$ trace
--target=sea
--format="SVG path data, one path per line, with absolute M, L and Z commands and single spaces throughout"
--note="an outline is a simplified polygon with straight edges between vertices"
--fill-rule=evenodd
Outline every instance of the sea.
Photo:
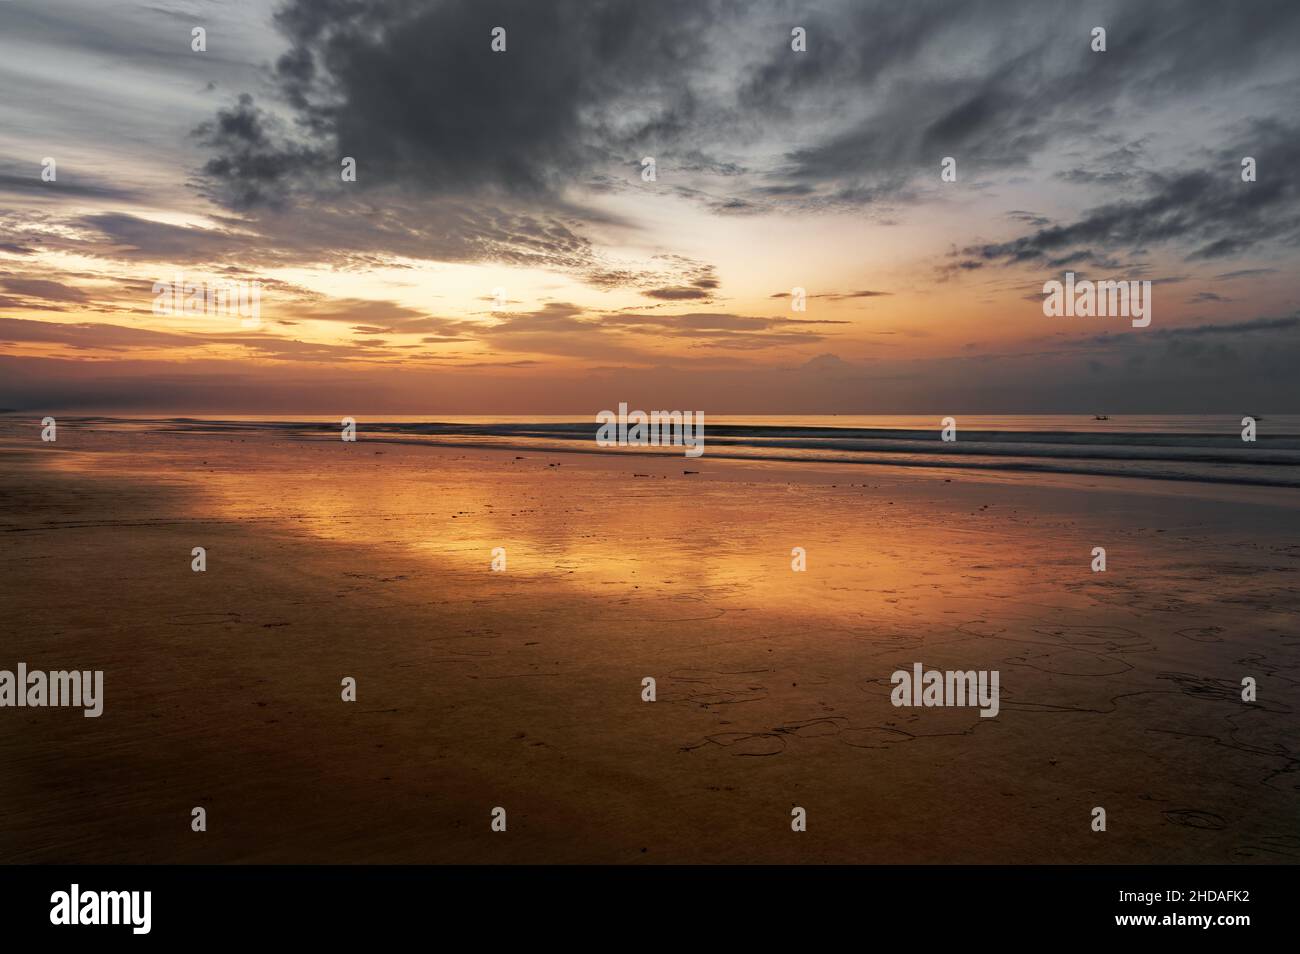
M 1255 414 L 1255 441 L 1243 440 L 1243 415 L 1110 415 L 1104 420 L 1091 415 L 705 415 L 703 456 L 692 464 L 705 464 L 709 458 L 915 467 L 1073 474 L 1300 488 L 1300 415 Z M 683 454 L 682 447 L 598 447 L 596 416 L 530 415 L 501 416 L 354 414 L 358 440 L 381 443 L 428 444 L 560 453 Z M 59 426 L 197 433 L 263 433 L 296 440 L 339 440 L 342 417 L 315 415 L 256 417 L 244 415 L 188 417 L 59 417 Z M 955 418 L 955 441 L 942 440 L 944 416 Z M 22 416 L 10 413 L 4 416 L 11 425 Z

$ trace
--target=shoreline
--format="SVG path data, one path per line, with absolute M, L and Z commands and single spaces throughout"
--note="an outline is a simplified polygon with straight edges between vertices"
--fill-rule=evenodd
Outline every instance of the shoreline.
M 937 432 L 875 431 L 889 439 L 859 437 L 857 429 L 846 429 L 838 438 L 827 440 L 819 428 L 713 427 L 707 441 L 702 440 L 703 455 L 689 453 L 683 445 L 602 447 L 581 423 L 473 424 L 366 422 L 357 443 L 507 451 L 516 453 L 610 455 L 695 462 L 745 461 L 805 465 L 845 465 L 870 468 L 1121 478 L 1172 482 L 1300 489 L 1300 437 L 1264 434 L 1258 447 L 1229 435 L 1150 433 L 1029 432 L 1010 430 L 996 432 L 964 431 L 961 441 L 939 442 Z M 63 435 L 122 433 L 201 436 L 238 436 L 246 440 L 288 440 L 330 443 L 338 438 L 337 428 L 328 422 L 73 418 L 62 421 Z M 24 441 L 24 427 L 13 419 L 0 421 L 0 440 Z

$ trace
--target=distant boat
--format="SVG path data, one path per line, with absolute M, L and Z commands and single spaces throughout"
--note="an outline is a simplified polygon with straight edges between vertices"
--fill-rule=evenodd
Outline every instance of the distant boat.
M 1094 415 L 1094 420 L 1103 421 L 1109 420 L 1108 415 L 1102 414 Z

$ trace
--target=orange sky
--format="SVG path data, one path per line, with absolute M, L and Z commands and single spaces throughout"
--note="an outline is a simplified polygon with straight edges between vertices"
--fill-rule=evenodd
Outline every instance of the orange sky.
M 1280 52 L 1294 17 L 1264 27 L 1232 21 L 1236 55 L 1203 58 L 1200 90 L 1172 82 L 1177 53 L 1201 49 L 1203 33 L 1174 31 L 1158 50 L 1128 31 L 1108 61 L 1087 49 L 1088 23 L 1121 16 L 1105 3 L 1062 22 L 1007 3 L 1023 28 L 1012 38 L 965 14 L 929 26 L 882 8 L 914 45 L 868 57 L 876 36 L 833 3 L 844 37 L 813 30 L 807 52 L 790 51 L 779 7 L 756 4 L 728 32 L 648 21 L 640 27 L 684 43 L 676 70 L 627 84 L 618 64 L 658 56 L 654 43 L 554 10 L 495 4 L 490 13 L 515 24 L 513 47 L 499 56 L 475 41 L 478 13 L 468 5 L 420 8 L 408 20 L 310 28 L 254 2 L 253 17 L 213 12 L 204 52 L 130 3 L 112 3 L 121 20 L 92 42 L 72 26 L 78 5 L 37 18 L 28 8 L 1 9 L 0 70 L 17 95 L 0 109 L 0 314 L 0 406 L 223 410 L 316 411 L 324 393 L 389 411 L 586 412 L 647 391 L 647 403 L 710 402 L 718 413 L 920 410 L 960 404 L 973 410 L 1046 411 L 1097 407 L 1188 411 L 1295 405 L 1282 375 L 1295 350 L 1297 187 L 1277 164 L 1300 140 L 1285 111 L 1296 70 Z M 1122 319 L 1045 318 L 1041 286 L 1069 270 L 1088 277 L 1153 281 L 1154 322 L 1139 332 Z M 221 313 L 159 314 L 153 287 L 175 280 L 257 283 L 259 322 Z M 392 75 L 350 74 L 340 53 L 328 84 L 322 43 L 363 55 L 366 35 L 385 47 Z M 573 37 L 573 64 L 557 59 L 553 36 L 608 28 L 619 47 L 605 56 L 597 37 Z M 430 61 L 420 59 L 418 36 L 463 38 Z M 1234 156 L 1260 153 L 1260 181 L 1243 183 Z M 1096 113 L 1075 116 L 1069 94 L 1093 89 Z M 340 156 L 356 158 L 357 181 L 342 181 Z M 956 156 L 957 181 L 942 181 L 941 159 Z M 47 94 L 39 110 L 22 98 L 34 86 Z M 1007 80 L 1007 70 L 1036 77 L 1039 88 Z M 645 154 L 657 160 L 653 182 L 641 174 Z M 795 288 L 807 291 L 806 311 L 791 307 Z

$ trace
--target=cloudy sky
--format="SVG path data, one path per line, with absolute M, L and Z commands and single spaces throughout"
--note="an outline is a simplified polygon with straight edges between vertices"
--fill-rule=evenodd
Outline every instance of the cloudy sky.
M 1082 412 L 1300 412 L 1300 179 L 1300 3 L 1279 2 L 767 2 L 540 0 L 0 0 L 0 407 L 177 412 L 591 413 L 618 403 L 719 413 Z M 1046 318 L 1041 286 L 1069 270 L 1082 278 L 1151 280 L 1154 320 L 1142 329 L 1121 318 Z M 261 324 L 247 328 L 236 316 L 155 313 L 154 283 L 259 281 Z M 956 159 L 956 182 L 941 180 L 943 157 Z M 1257 181 L 1241 181 L 1245 156 L 1256 159 Z M 1106 52 L 1093 52 L 1093 28 L 1106 28 Z M 791 49 L 793 28 L 806 30 L 806 52 Z M 792 289 L 806 289 L 806 311 L 793 308 Z M 494 27 L 505 29 L 505 51 L 492 50 Z M 342 177 L 344 158 L 355 159 L 355 182 Z M 195 27 L 205 30 L 206 50 L 193 50 Z

